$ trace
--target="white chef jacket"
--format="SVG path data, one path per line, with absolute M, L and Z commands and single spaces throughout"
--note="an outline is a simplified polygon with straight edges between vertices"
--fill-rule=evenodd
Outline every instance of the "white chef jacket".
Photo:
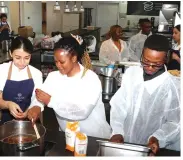
M 71 77 L 67 77 L 67 75 L 63 75 L 58 71 L 50 72 L 41 89 L 51 95 L 51 98 L 48 107 L 52 108 L 55 112 L 60 128 L 60 130 L 65 131 L 66 127 L 66 121 L 79 121 L 80 131 L 85 133 L 89 136 L 104 138 L 109 138 L 111 133 L 111 129 L 109 125 L 106 120 L 104 105 L 102 101 L 102 92 L 101 83 L 97 75 L 93 71 L 89 70 L 86 72 L 85 76 L 81 78 L 83 71 L 84 67 L 80 64 L 80 72 L 75 75 Z
M 120 39 L 121 47 L 121 51 L 119 51 L 119 50 L 116 46 L 111 38 L 107 40 L 102 43 L 101 46 L 99 54 L 99 59 L 100 61 L 105 63 L 108 64 L 113 64 L 117 61 L 128 61 L 128 56 L 129 58 L 128 52 L 128 48 L 126 42 Z
M 42 103 L 39 102 L 36 98 L 35 94 L 35 90 L 36 88 L 40 88 L 43 82 L 42 74 L 41 71 L 40 71 L 34 67 L 30 65 L 29 64 L 29 68 L 34 82 L 34 89 L 32 94 L 30 108 L 34 106 L 40 106 L 42 111 L 43 111 L 44 108 Z M 3 90 L 5 86 L 6 81 L 8 77 L 9 67 L 10 69 L 11 62 L 6 63 L 0 64 L 0 91 L 4 91 Z M 30 78 L 28 76 L 27 70 L 27 67 L 19 71 L 19 70 L 13 63 L 12 68 L 11 80 L 20 81 Z
M 168 72 L 166 71 L 160 75 L 152 79 L 153 80 L 144 81 L 143 74 L 143 68 L 139 66 L 133 66 L 126 70 L 125 74 L 123 76 L 123 80 L 120 88 L 115 94 L 112 98 L 110 102 L 111 106 L 111 118 L 110 123 L 113 131 L 112 135 L 116 134 L 120 134 L 124 136 L 124 141 L 126 142 L 144 145 L 147 145 L 148 139 L 152 136 L 156 137 L 159 141 L 160 148 L 166 148 L 174 150 L 180 150 L 180 78 L 173 76 Z
M 150 36 L 152 35 L 151 31 L 150 34 L 148 36 L 144 34 L 143 35 L 141 30 L 139 33 L 131 37 L 129 41 L 129 59 L 132 61 L 140 61 L 141 56 L 143 49 L 145 40 Z

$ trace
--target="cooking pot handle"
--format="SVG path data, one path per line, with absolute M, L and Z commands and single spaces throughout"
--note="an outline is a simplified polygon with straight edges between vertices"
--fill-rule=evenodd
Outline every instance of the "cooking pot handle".
M 17 149 L 19 151 L 24 151 L 37 147 L 39 147 L 39 144 L 35 143 L 32 143 L 32 144 L 25 146 L 27 145 L 22 146 L 18 146 Z

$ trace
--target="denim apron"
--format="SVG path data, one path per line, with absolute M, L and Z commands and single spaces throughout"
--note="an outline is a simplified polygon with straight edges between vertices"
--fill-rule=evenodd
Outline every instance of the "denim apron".
M 29 79 L 24 80 L 20 81 L 9 80 L 11 79 L 12 67 L 12 62 L 9 69 L 8 78 L 5 84 L 5 86 L 3 90 L 2 97 L 5 101 L 12 101 L 17 104 L 18 104 L 24 113 L 26 110 L 29 106 L 31 102 L 32 93 L 34 88 L 34 84 L 30 70 L 28 66 L 27 67 L 27 71 Z M 3 123 L 14 119 L 14 117 L 10 114 L 9 110 L 4 109 L 2 112 L 1 124 L 3 124 Z

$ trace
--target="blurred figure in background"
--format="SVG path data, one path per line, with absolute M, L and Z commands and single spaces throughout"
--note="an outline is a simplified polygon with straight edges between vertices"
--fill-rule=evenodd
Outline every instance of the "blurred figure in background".
M 128 49 L 127 45 L 125 41 L 121 40 L 122 36 L 122 27 L 118 25 L 112 25 L 108 34 L 108 38 L 110 39 L 104 41 L 101 46 L 99 54 L 99 60 L 107 64 L 114 64 L 116 62 L 123 61 L 127 61 L 128 59 Z
M 139 33 L 131 37 L 129 41 L 129 52 L 130 60 L 133 61 L 140 61 L 141 56 L 143 48 L 144 43 L 147 38 L 148 37 L 153 34 L 152 33 L 151 30 L 152 28 L 150 20 L 146 19 L 140 19 L 139 21 L 140 27 L 141 29 Z
M 176 43 L 173 46 L 171 51 L 170 62 L 168 64 L 168 70 L 181 70 L 180 65 L 181 56 L 180 53 L 180 47 L 181 49 L 180 43 L 181 29 L 180 31 L 181 27 L 182 26 L 178 25 L 174 27 L 173 32 L 173 39 Z
M 0 17 L 1 18 L 0 27 L 0 41 L 7 40 L 9 40 L 10 39 L 9 34 L 11 31 L 11 27 L 7 21 L 7 15 L 2 13 Z

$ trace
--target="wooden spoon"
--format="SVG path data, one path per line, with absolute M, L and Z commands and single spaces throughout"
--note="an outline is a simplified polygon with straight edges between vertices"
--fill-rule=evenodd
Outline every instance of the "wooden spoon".
M 34 124 L 33 127 L 35 131 L 37 139 L 41 138 L 40 137 L 40 135 L 37 128 L 36 124 Z M 32 118 L 32 122 L 33 124 L 33 120 Z

